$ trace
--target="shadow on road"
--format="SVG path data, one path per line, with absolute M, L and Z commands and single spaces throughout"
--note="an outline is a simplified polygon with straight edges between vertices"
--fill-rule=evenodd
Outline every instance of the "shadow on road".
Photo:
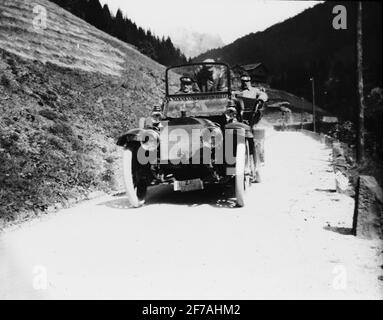
M 328 188 L 327 189 L 319 188 L 315 188 L 315 191 L 322 192 L 331 193 L 335 193 L 337 192 L 336 189 L 332 189 Z
M 159 186 L 156 186 L 149 188 L 145 206 L 160 204 L 164 204 L 179 205 L 193 207 L 197 207 L 201 205 L 208 205 L 219 208 L 235 208 L 236 206 L 233 189 L 229 187 L 220 185 L 211 185 L 202 190 L 187 192 L 174 192 L 172 185 L 163 185 Z M 97 204 L 117 209 L 133 209 L 124 194 L 119 194 L 115 195 L 119 198 Z
M 127 198 L 126 197 L 122 197 L 117 199 L 111 200 L 97 204 L 99 206 L 104 206 L 115 209 L 125 209 L 123 210 L 130 209 L 135 209 L 135 208 L 131 206 Z M 119 194 L 118 196 L 124 196 L 120 194 Z
M 340 227 L 326 226 L 322 228 L 328 231 L 331 231 L 339 234 L 346 235 L 353 235 L 353 231 L 352 228 L 342 227 Z

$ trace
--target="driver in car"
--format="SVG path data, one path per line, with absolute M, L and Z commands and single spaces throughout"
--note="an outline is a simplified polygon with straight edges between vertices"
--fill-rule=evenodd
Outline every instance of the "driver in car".
M 198 92 L 198 90 L 199 89 L 195 88 L 193 80 L 189 77 L 185 76 L 182 76 L 180 79 L 180 87 L 179 91 L 176 92 L 176 94 L 186 94 L 196 92 Z
M 202 92 L 212 92 L 223 91 L 224 87 L 224 83 L 222 75 L 222 70 L 218 67 L 211 64 L 205 64 L 201 68 L 196 75 L 197 84 Z M 202 62 L 207 63 L 214 63 L 214 59 L 207 59 Z
M 241 89 L 234 95 L 240 102 L 241 106 L 239 112 L 240 118 L 244 109 L 244 104 L 242 98 L 253 99 L 257 103 L 254 112 L 253 120 L 254 124 L 258 123 L 262 117 L 262 110 L 265 103 L 268 99 L 268 95 L 266 93 L 264 88 L 256 88 L 251 85 L 251 79 L 249 75 L 245 74 L 241 76 Z
M 264 103 L 268 100 L 268 96 L 265 91 L 259 88 L 253 87 L 251 84 L 251 80 L 250 76 L 246 75 L 242 75 L 241 78 L 241 87 L 240 91 L 235 95 L 238 97 L 242 97 L 260 100 Z

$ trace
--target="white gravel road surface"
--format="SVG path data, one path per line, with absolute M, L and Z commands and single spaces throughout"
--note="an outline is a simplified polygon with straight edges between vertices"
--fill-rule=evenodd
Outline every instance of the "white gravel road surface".
M 110 196 L 84 202 L 76 206 L 9 229 L 0 234 L 0 298 L 65 299 L 99 298 L 136 299 L 295 299 L 383 299 L 383 282 L 377 278 L 383 274 L 382 249 L 378 241 L 361 240 L 350 234 L 354 202 L 352 198 L 333 192 L 335 185 L 334 175 L 330 163 L 331 151 L 323 145 L 300 133 L 280 133 L 269 131 L 266 144 L 266 165 L 263 170 L 263 182 L 249 189 L 247 206 L 243 208 L 233 208 L 234 202 L 228 190 L 215 188 L 189 193 L 174 193 L 170 185 L 151 188 L 147 205 L 138 209 L 131 209 L 124 196 Z

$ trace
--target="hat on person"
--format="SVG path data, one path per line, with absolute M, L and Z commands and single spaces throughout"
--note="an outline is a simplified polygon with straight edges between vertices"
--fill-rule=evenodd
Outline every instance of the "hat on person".
M 236 104 L 234 100 L 232 99 L 231 98 L 228 102 L 228 107 L 234 107 L 235 109 L 236 105 Z
M 242 75 L 240 79 L 242 79 L 240 80 L 244 82 L 251 81 L 251 79 L 249 75 L 243 74 L 245 75 Z
M 192 82 L 193 82 L 191 78 L 187 76 L 182 76 L 180 79 L 181 83 L 186 84 L 192 84 Z
M 230 99 L 227 106 L 227 111 L 232 111 L 236 112 L 236 104 L 234 100 L 232 99 Z
M 202 62 L 205 63 L 215 63 L 214 59 L 207 58 L 209 59 L 206 59 Z M 206 64 L 205 67 L 209 69 L 213 68 L 213 65 L 209 64 Z

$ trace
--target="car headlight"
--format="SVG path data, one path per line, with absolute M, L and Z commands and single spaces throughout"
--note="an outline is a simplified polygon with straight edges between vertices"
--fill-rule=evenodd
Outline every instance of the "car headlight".
M 152 130 L 144 130 L 146 131 L 142 133 L 141 138 L 141 146 L 144 150 L 148 151 L 152 151 L 157 149 L 158 144 L 159 140 L 159 135 L 156 131 Z
M 157 124 L 162 120 L 163 116 L 162 112 L 153 112 L 151 115 L 151 120 L 153 124 Z
M 229 107 L 225 112 L 225 114 L 228 120 L 232 120 L 236 119 L 237 114 L 237 110 L 233 107 Z

